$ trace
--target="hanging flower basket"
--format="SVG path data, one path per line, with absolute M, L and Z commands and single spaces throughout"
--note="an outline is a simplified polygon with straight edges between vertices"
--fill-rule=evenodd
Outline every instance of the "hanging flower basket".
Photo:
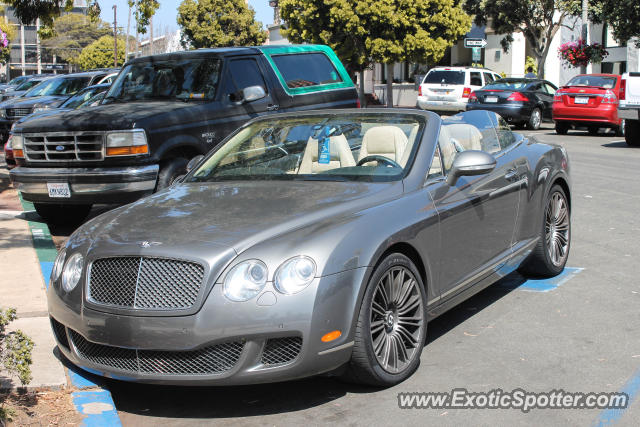
M 586 66 L 590 63 L 596 64 L 601 62 L 608 54 L 608 53 L 604 46 L 598 43 L 588 44 L 580 38 L 579 40 L 562 44 L 558 50 L 559 58 L 572 67 L 576 67 Z

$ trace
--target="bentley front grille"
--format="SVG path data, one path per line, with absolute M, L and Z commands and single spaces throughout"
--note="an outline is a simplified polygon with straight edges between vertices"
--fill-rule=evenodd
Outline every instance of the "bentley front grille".
M 91 264 L 89 272 L 88 301 L 101 305 L 127 309 L 150 310 L 181 310 L 191 308 L 195 303 L 203 283 L 204 271 L 203 266 L 197 263 L 179 260 L 151 257 L 112 257 L 97 259 Z
M 95 364 L 117 369 L 122 371 L 145 374 L 180 375 L 207 375 L 220 374 L 233 368 L 238 361 L 244 348 L 244 343 L 240 341 L 229 342 L 208 346 L 201 349 L 186 351 L 173 351 L 139 350 L 116 347 L 93 343 L 87 340 L 78 333 L 70 329 L 70 335 L 77 354 L 82 358 Z

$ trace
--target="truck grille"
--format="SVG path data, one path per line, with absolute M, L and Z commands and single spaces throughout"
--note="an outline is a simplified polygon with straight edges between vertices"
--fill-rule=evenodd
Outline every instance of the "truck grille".
M 98 161 L 103 160 L 103 134 L 99 132 L 92 133 L 82 132 L 77 133 L 53 134 L 40 134 L 24 135 L 24 146 L 26 159 L 33 162 L 42 161 Z
M 148 374 L 179 375 L 205 375 L 220 374 L 233 368 L 238 361 L 244 348 L 244 343 L 240 341 L 227 342 L 206 347 L 201 349 L 188 351 L 170 351 L 140 350 L 109 346 L 90 342 L 76 332 L 70 329 L 70 335 L 75 349 L 79 356 L 95 364 L 106 366 L 120 370 L 130 372 Z
M 9 108 L 7 109 L 6 110 L 6 114 L 7 118 L 11 119 L 24 117 L 32 113 L 32 109 L 30 108 Z
M 196 300 L 203 282 L 204 270 L 203 266 L 196 263 L 178 260 L 148 257 L 113 257 L 97 259 L 90 265 L 88 296 L 89 301 L 97 304 L 115 307 L 145 310 L 179 310 L 191 308 Z

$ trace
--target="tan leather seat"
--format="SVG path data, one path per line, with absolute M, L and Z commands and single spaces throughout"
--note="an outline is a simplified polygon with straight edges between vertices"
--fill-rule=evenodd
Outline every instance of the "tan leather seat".
M 403 156 L 407 147 L 407 138 L 404 132 L 396 126 L 377 126 L 365 131 L 359 156 L 359 161 L 364 158 L 371 155 L 378 155 L 386 157 L 398 163 L 404 167 L 403 161 L 408 161 Z
M 466 150 L 482 150 L 482 135 L 478 129 L 474 125 L 463 123 L 456 123 L 445 126 L 451 138 L 455 138 L 463 147 Z
M 310 174 L 323 172 L 332 169 L 343 167 L 355 166 L 356 164 L 348 142 L 344 135 L 331 136 L 329 141 L 330 149 L 330 162 L 327 164 L 319 163 L 318 146 L 318 140 L 313 138 L 309 138 L 302 159 L 298 172 L 298 174 Z
M 441 152 L 442 160 L 445 169 L 445 173 L 449 171 L 453 163 L 453 161 L 457 153 L 455 146 L 451 140 L 451 136 L 449 132 L 449 126 L 441 126 L 439 138 L 439 144 Z

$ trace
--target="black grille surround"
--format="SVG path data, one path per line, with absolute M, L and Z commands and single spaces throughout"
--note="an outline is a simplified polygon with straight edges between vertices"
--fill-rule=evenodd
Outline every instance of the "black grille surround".
M 179 375 L 212 375 L 221 374 L 232 369 L 237 363 L 244 349 L 244 341 L 234 341 L 217 344 L 195 350 L 183 351 L 141 350 L 122 348 L 93 343 L 87 340 L 78 333 L 70 329 L 70 336 L 76 352 L 80 357 L 93 363 L 127 372 L 140 374 Z
M 298 356 L 302 348 L 303 338 L 295 335 L 291 337 L 277 338 L 268 339 L 263 350 L 261 358 L 262 364 L 267 366 L 288 364 L 294 361 Z
M 125 309 L 144 310 L 186 310 L 192 308 L 196 301 L 203 284 L 204 274 L 204 267 L 200 264 L 188 261 L 154 257 L 124 256 L 118 257 L 100 258 L 92 262 L 89 268 L 89 272 L 87 300 L 92 303 L 103 306 Z

